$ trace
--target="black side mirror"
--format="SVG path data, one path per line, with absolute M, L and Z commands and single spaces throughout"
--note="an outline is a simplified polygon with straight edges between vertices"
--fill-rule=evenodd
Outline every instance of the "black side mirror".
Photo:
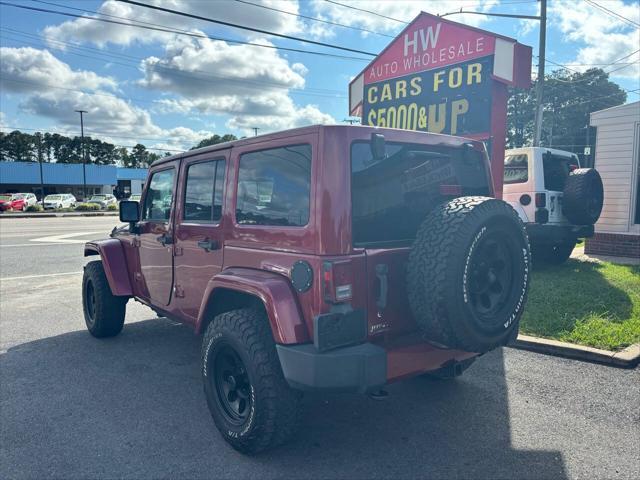
M 131 227 L 140 220 L 140 216 L 139 203 L 135 201 L 130 201 L 122 200 L 119 205 L 119 218 L 121 222 L 129 223 Z M 130 228 L 133 234 L 134 228 Z
M 386 152 L 385 139 L 384 135 L 376 133 L 372 133 L 371 136 L 370 146 L 373 159 L 376 160 L 383 160 L 386 156 Z

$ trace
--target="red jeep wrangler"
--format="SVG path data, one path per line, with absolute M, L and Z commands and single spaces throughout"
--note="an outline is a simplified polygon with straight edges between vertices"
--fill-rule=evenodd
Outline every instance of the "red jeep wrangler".
M 225 439 L 236 449 L 250 454 L 278 444 L 291 436 L 299 419 L 301 391 L 312 389 L 374 393 L 387 383 L 424 373 L 447 377 L 459 375 L 478 355 L 505 344 L 516 335 L 529 285 L 530 253 L 524 226 L 515 211 L 505 202 L 494 199 L 488 160 L 482 143 L 450 136 L 356 126 L 312 126 L 203 148 L 160 160 L 152 165 L 141 202 L 120 202 L 120 219 L 129 225 L 115 230 L 109 239 L 86 243 L 84 256 L 99 255 L 101 259 L 86 264 L 83 282 L 83 309 L 88 330 L 96 337 L 116 336 L 123 327 L 127 300 L 134 298 L 166 317 L 191 325 L 203 338 L 201 359 L 205 394 L 213 419 Z

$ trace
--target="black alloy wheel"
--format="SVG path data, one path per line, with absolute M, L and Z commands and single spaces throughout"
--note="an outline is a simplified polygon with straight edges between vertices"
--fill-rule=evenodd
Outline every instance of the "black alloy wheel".
M 482 237 L 470 262 L 469 292 L 472 305 L 479 319 L 488 327 L 493 327 L 503 321 L 496 313 L 509 301 L 513 274 L 513 260 L 514 256 L 504 236 L 500 231 L 495 231 Z
M 85 299 L 85 307 L 86 317 L 87 323 L 92 325 L 95 324 L 96 312 L 96 298 L 93 283 L 91 280 L 88 280 L 86 284 Z
M 213 360 L 214 373 L 213 377 L 210 377 L 214 384 L 217 400 L 228 421 L 237 425 L 242 425 L 248 418 L 252 408 L 251 383 L 245 366 L 237 352 L 230 345 L 223 345 L 218 351 Z

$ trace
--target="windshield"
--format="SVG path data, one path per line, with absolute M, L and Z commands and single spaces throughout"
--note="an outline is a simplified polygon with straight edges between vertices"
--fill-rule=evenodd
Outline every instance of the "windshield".
M 7 201 L 11 200 L 12 196 L 10 195 L 0 195 L 0 200 Z
M 491 195 L 490 183 L 484 157 L 480 152 L 470 149 L 419 145 L 386 142 L 386 157 L 381 160 L 373 160 L 369 142 L 354 142 L 351 149 L 352 185 L 352 236 L 354 246 L 374 245 L 379 243 L 405 245 L 413 240 L 419 227 L 427 215 L 436 205 L 448 199 L 466 195 Z
M 45 197 L 45 201 L 52 200 L 61 200 L 62 196 L 60 195 L 50 195 Z
M 91 200 L 104 200 L 108 197 L 105 195 L 95 195 L 91 197 Z

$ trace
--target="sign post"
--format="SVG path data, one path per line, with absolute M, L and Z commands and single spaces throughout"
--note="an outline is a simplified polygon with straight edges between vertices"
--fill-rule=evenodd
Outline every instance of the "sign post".
M 405 129 L 462 136 L 485 142 L 491 159 L 492 173 L 497 198 L 502 196 L 508 86 L 527 88 L 531 83 L 531 48 L 520 44 L 516 40 L 455 22 L 422 12 L 349 84 L 350 115 L 361 117 L 363 125 Z

